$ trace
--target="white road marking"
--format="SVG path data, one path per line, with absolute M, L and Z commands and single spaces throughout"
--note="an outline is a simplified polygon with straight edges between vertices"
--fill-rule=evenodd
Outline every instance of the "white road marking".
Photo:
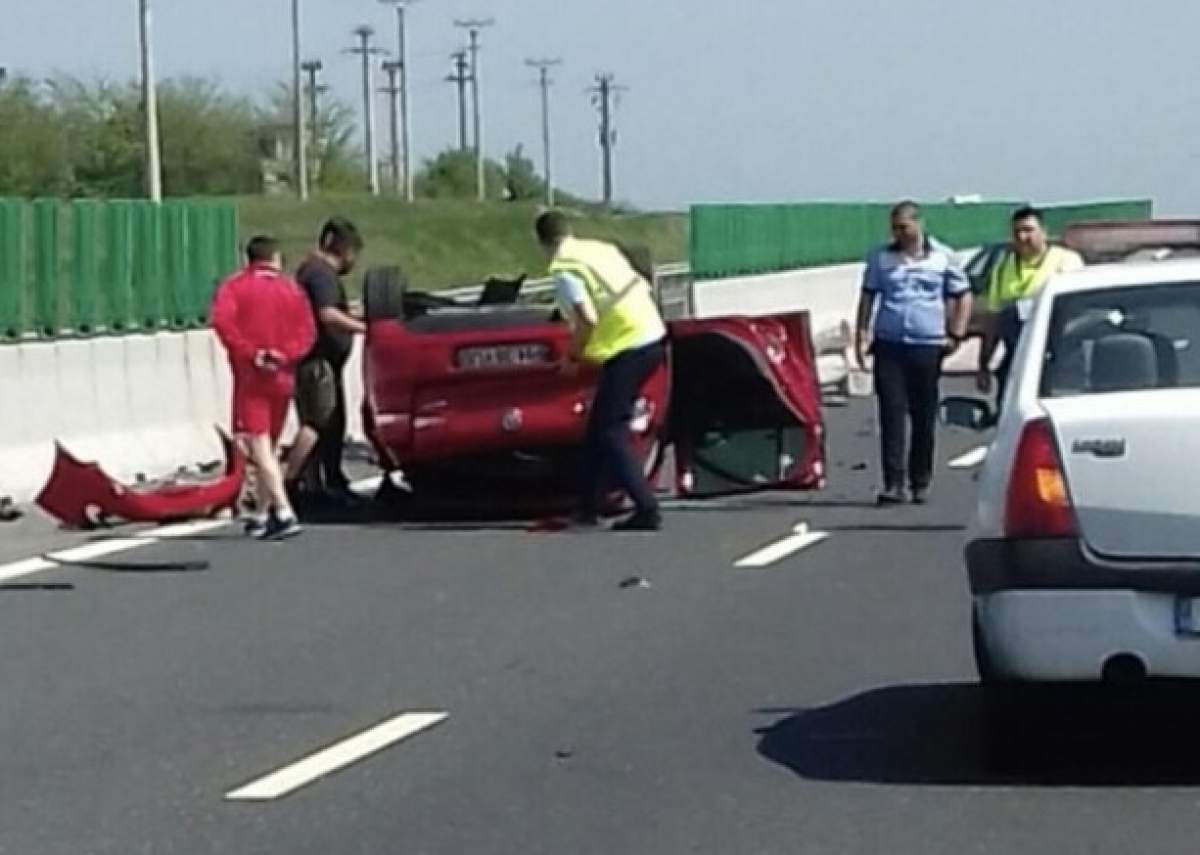
M 232 524 L 235 520 L 227 519 L 220 520 L 203 520 L 166 526 L 150 530 L 139 536 L 145 539 L 157 540 L 180 539 L 221 529 Z
M 0 566 L 0 584 L 67 565 L 83 563 L 156 543 L 163 540 L 182 538 L 219 529 L 229 525 L 230 520 L 206 520 L 151 529 L 131 537 L 103 540 L 58 552 L 46 553 L 45 557 L 25 559 Z
M 0 566 L 0 585 L 20 578 L 54 568 L 57 565 L 40 558 L 32 558 Z
M 738 568 L 763 568 L 778 562 L 802 550 L 822 542 L 830 536 L 828 532 L 810 531 L 806 522 L 794 527 L 793 534 L 761 549 L 741 559 L 734 566 Z
M 107 556 L 144 546 L 155 541 L 149 538 L 121 538 L 123 539 L 104 540 L 64 551 L 46 554 L 46 560 L 58 564 L 68 564 L 92 561 Z
M 950 461 L 948 465 L 950 469 L 967 469 L 974 468 L 982 464 L 988 455 L 989 446 L 980 446 Z
M 405 713 L 319 751 L 309 756 L 226 794 L 225 799 L 229 801 L 268 801 L 286 796 L 300 788 L 448 719 L 447 712 L 432 713 Z

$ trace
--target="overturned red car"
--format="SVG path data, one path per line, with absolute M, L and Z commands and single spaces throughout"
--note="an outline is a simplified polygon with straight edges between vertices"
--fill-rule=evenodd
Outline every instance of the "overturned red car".
M 416 497 L 447 493 L 480 497 L 490 494 L 507 503 L 569 499 L 597 374 L 587 366 L 576 372 L 564 371 L 570 333 L 550 295 L 540 302 L 521 300 L 522 281 L 491 280 L 472 303 L 409 289 L 398 268 L 369 270 L 365 280 L 364 305 L 369 326 L 364 357 L 365 400 L 363 410 L 365 430 L 385 470 L 402 470 Z M 672 449 L 674 485 L 679 494 L 697 496 L 761 489 L 816 489 L 823 485 L 825 470 L 820 391 L 806 313 L 762 318 L 734 317 L 670 322 L 670 361 L 644 385 L 630 429 L 648 475 L 657 480 Z

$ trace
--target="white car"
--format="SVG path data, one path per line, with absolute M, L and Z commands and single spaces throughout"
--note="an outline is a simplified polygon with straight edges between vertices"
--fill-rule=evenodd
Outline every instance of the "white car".
M 1033 302 L 1015 358 L 1003 413 L 980 478 L 980 493 L 966 553 L 972 595 L 976 661 L 982 682 L 1131 680 L 1145 676 L 1200 679 L 1200 261 L 1100 265 L 1054 279 Z

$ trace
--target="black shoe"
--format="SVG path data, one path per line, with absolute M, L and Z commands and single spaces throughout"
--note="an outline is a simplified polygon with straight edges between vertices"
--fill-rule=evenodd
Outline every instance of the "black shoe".
M 906 494 L 902 488 L 896 487 L 887 487 L 877 495 L 877 503 L 881 506 L 892 506 L 904 504 L 907 500 Z
M 612 532 L 659 532 L 662 527 L 662 516 L 658 511 L 644 512 L 639 511 L 624 520 L 613 525 Z
M 369 500 L 356 493 L 348 486 L 328 488 L 321 495 L 321 504 L 341 510 L 351 510 L 360 508 L 368 504 Z
M 296 517 L 282 518 L 276 514 L 272 513 L 258 539 L 262 541 L 280 541 L 292 538 L 302 533 L 303 529 Z
M 913 487 L 911 492 L 912 496 L 912 502 L 917 505 L 924 505 L 928 503 L 929 499 L 929 487 Z
M 243 531 L 246 536 L 257 539 L 263 536 L 268 526 L 268 518 L 255 516 L 247 519 L 244 524 Z

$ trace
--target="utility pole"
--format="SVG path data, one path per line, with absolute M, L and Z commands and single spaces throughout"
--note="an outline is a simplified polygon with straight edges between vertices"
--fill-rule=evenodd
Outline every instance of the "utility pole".
M 162 176 L 156 88 L 152 44 L 152 19 L 151 0 L 139 0 L 140 36 L 142 82 L 142 93 L 144 105 L 146 157 L 146 177 L 147 191 L 151 200 L 156 203 L 162 201 Z
M 364 112 L 364 139 L 367 162 L 367 175 L 369 192 L 376 197 L 380 193 L 378 163 L 375 140 L 375 122 L 372 56 L 387 54 L 386 50 L 371 46 L 370 42 L 375 32 L 370 26 L 364 25 L 356 28 L 353 32 L 360 42 L 358 46 L 347 49 L 346 53 L 360 55 L 362 63 Z
M 400 78 L 399 82 L 400 116 L 402 143 L 404 185 L 403 190 L 406 201 L 412 202 L 414 198 L 414 179 L 412 167 L 412 144 L 411 133 L 412 123 L 410 110 L 406 20 L 407 8 L 417 0 L 380 0 L 384 3 L 395 6 L 397 16 L 398 46 L 397 56 Z
M 598 108 L 600 116 L 600 144 L 602 152 L 602 177 L 603 201 L 606 206 L 611 206 L 613 202 L 613 153 L 617 140 L 617 134 L 614 124 L 615 103 L 621 92 L 628 91 L 626 87 L 615 85 L 613 74 L 597 74 L 596 85 L 589 90 L 592 96 L 592 104 Z
M 541 105 L 544 167 L 543 172 L 545 184 L 545 206 L 552 208 L 554 204 L 554 193 L 552 169 L 551 144 L 551 132 L 549 102 L 549 90 L 553 82 L 549 76 L 549 69 L 562 63 L 561 59 L 542 59 L 538 60 L 526 59 L 526 65 L 539 70 L 539 84 L 541 92 Z
M 301 200 L 306 201 L 309 195 L 308 168 L 306 148 L 305 119 L 301 86 L 301 0 L 292 0 L 292 49 L 293 83 L 294 156 L 295 164 L 294 168 L 297 191 Z
M 402 170 L 400 147 L 400 115 L 399 98 L 402 88 L 400 81 L 402 63 L 395 61 L 385 61 L 382 65 L 383 70 L 388 74 L 389 84 L 381 89 L 380 92 L 389 96 L 391 138 L 391 161 L 393 188 L 398 195 L 405 192 L 404 177 L 408 172 Z
M 471 57 L 471 77 L 474 135 L 474 146 L 476 158 L 477 199 L 482 202 L 486 199 L 486 191 L 481 96 L 481 73 L 479 57 L 480 50 L 479 37 L 481 30 L 495 24 L 494 19 L 481 19 L 455 20 L 455 26 L 467 30 L 469 37 L 469 50 Z
M 459 149 L 464 152 L 468 150 L 467 133 L 466 94 L 466 87 L 471 79 L 468 70 L 467 54 L 464 50 L 453 53 L 451 57 L 455 62 L 455 73 L 446 78 L 448 82 L 457 84 L 458 107 Z
M 318 154 L 320 147 L 319 95 L 328 91 L 329 87 L 318 83 L 318 76 L 323 69 L 323 63 L 317 59 L 302 63 L 301 67 L 308 77 L 306 91 L 309 101 L 309 116 L 311 135 L 311 141 L 314 157 Z

